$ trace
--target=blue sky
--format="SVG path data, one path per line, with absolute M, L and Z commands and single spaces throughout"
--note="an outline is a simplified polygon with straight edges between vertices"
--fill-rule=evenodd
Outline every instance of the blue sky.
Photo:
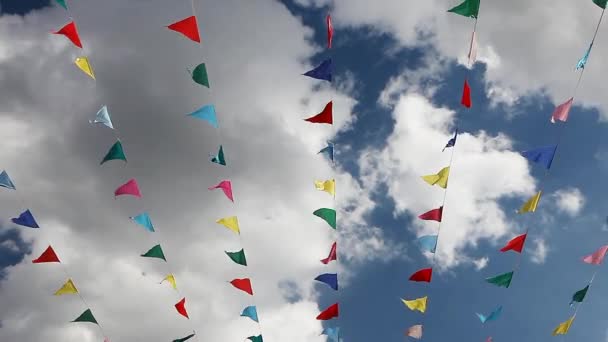
M 551 336 L 551 331 L 574 312 L 567 306 L 573 293 L 584 287 L 595 270 L 600 270 L 566 339 L 602 341 L 608 340 L 604 316 L 608 301 L 602 294 L 608 290 L 608 280 L 602 269 L 584 264 L 579 259 L 606 243 L 604 193 L 602 175 L 608 167 L 608 142 L 603 138 L 607 123 L 600 121 L 598 108 L 573 106 L 567 125 L 551 125 L 549 118 L 555 104 L 549 91 L 541 89 L 519 97 L 514 105 L 492 105 L 485 84 L 489 78 L 486 64 L 478 62 L 468 78 L 473 92 L 473 109 L 465 110 L 459 104 L 465 68 L 456 61 L 459 56 L 442 56 L 444 65 L 437 77 L 439 88 L 427 99 L 434 107 L 446 107 L 457 112 L 457 123 L 459 130 L 476 135 L 482 130 L 492 137 L 502 133 L 512 140 L 514 152 L 556 143 L 559 130 L 563 130 L 557 158 L 547 179 L 541 166 L 530 165 L 532 175 L 546 192 L 536 214 L 517 216 L 514 212 L 523 203 L 522 196 L 500 198 L 499 202 L 508 222 L 515 225 L 506 236 L 493 240 L 481 239 L 476 247 L 466 246 L 461 252 L 475 258 L 489 257 L 486 268 L 477 271 L 471 264 L 463 264 L 435 274 L 431 284 L 412 283 L 406 279 L 415 271 L 430 264 L 412 242 L 416 237 L 413 219 L 418 213 L 400 213 L 394 217 L 395 202 L 386 192 L 388 185 L 382 184 L 368 194 L 377 204 L 365 217 L 367 225 L 381 228 L 385 240 L 405 245 L 406 255 L 383 261 L 382 254 L 390 251 L 373 251 L 380 256 L 369 262 L 354 262 L 348 266 L 353 275 L 348 284 L 336 293 L 320 286 L 319 307 L 324 308 L 339 300 L 341 307 L 341 319 L 324 325 L 341 327 L 344 340 L 350 342 L 403 340 L 404 331 L 413 324 L 424 324 L 424 340 L 454 340 L 483 341 L 490 335 L 496 342 L 514 340 L 533 341 L 559 339 Z M 338 80 L 355 79 L 354 97 L 358 102 L 353 111 L 357 116 L 356 122 L 335 139 L 337 146 L 351 147 L 339 152 L 338 164 L 361 183 L 360 156 L 367 150 L 384 148 L 394 127 L 392 109 L 381 106 L 378 99 L 392 77 L 424 68 L 424 59 L 443 53 L 432 46 L 403 46 L 392 33 L 364 25 L 341 26 L 338 15 L 332 55 Z M 521 264 L 510 289 L 498 288 L 484 282 L 483 278 L 510 271 L 519 256 L 511 252 L 501 253 L 497 250 L 512 237 L 519 234 L 523 225 L 531 228 Z M 31 249 L 15 231 L 4 226 L 0 231 L 0 270 L 19 262 Z M 322 47 L 325 41 L 325 8 L 303 7 L 289 1 L 284 3 L 291 13 L 314 31 L 313 40 Z M 568 215 L 555 205 L 554 191 L 567 188 L 578 188 L 586 200 L 581 210 L 574 215 Z M 407 310 L 398 298 L 411 299 L 429 295 L 429 308 L 425 315 Z M 542 238 L 549 250 L 543 263 L 535 263 L 529 259 L 536 238 Z M 503 304 L 503 315 L 499 320 L 481 325 L 474 312 L 486 314 Z M 3 3 L 3 11 L 21 13 L 28 8 L 23 4 L 11 7 Z M 322 50 L 309 62 L 314 65 L 328 56 L 327 50 Z M 21 254 L 3 247 L 11 241 L 15 242 Z M 428 187 L 428 192 L 441 198 L 441 189 Z M 446 210 L 459 198 L 447 197 Z M 445 159 L 449 152 L 437 150 L 437 158 Z M 601 60 L 603 55 L 594 49 L 593 60 Z M 461 37 L 462 47 L 467 45 L 468 34 Z M 584 78 L 580 93 L 589 90 Z M 587 73 L 592 74 L 597 63 L 589 66 Z M 459 178 L 450 178 L 450 184 L 458 183 Z M 443 8 L 437 8 L 441 15 L 448 15 Z M 349 250 L 340 249 L 340 253 L 348 254 Z M 560 72 L 575 72 L 569 68 Z M 317 273 L 325 273 L 320 266 Z M 485 34 L 481 26 L 479 35 Z

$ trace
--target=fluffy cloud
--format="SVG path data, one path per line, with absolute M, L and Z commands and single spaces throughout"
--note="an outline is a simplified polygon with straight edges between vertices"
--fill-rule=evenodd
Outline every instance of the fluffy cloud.
M 561 210 L 571 216 L 575 216 L 580 213 L 585 203 L 585 198 L 579 189 L 575 188 L 569 188 L 556 191 L 553 195 L 556 201 L 556 206 Z
M 534 244 L 530 251 L 530 258 L 533 263 L 539 264 L 543 264 L 549 251 L 549 247 L 547 245 L 545 240 L 541 238 L 538 238 L 533 241 Z

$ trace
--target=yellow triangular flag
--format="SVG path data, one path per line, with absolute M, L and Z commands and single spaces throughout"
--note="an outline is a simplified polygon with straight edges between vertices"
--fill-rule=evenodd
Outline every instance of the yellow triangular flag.
M 76 57 L 75 63 L 82 71 L 95 80 L 95 76 L 92 68 L 87 57 L 86 56 Z
M 535 212 L 537 206 L 541 196 L 542 191 L 539 191 L 539 192 L 527 201 L 521 208 L 518 212 L 519 214 L 527 212 Z
M 422 179 L 426 182 L 431 185 L 437 185 L 443 188 L 447 188 L 447 184 L 449 175 L 450 168 L 449 166 L 442 169 L 436 174 L 424 176 L 422 176 Z
M 67 294 L 75 294 L 79 293 L 73 282 L 71 279 L 68 279 L 64 285 L 58 290 L 53 294 L 56 296 Z
M 171 274 L 170 274 L 166 276 L 161 282 L 168 281 L 175 290 L 177 290 L 176 282 L 175 277 Z
M 572 324 L 575 317 L 576 316 L 572 316 L 571 318 L 564 322 L 559 324 L 554 330 L 552 334 L 554 336 L 558 335 L 562 335 L 567 334 L 568 331 Z
M 333 196 L 335 196 L 335 178 L 331 180 L 322 181 L 316 180 L 314 182 L 315 184 L 315 188 L 318 190 L 327 192 Z
M 237 217 L 235 216 L 231 216 L 233 217 L 228 217 L 217 220 L 216 223 L 224 225 L 227 228 L 233 231 L 238 234 L 240 234 L 240 231 Z
M 426 311 L 427 301 L 427 296 L 423 297 L 412 300 L 407 300 L 401 299 L 403 302 L 410 310 L 415 311 L 419 311 L 423 313 Z

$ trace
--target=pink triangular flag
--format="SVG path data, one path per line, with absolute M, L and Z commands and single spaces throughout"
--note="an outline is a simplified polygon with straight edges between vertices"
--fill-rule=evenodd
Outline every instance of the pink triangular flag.
M 131 195 L 136 197 L 141 198 L 142 196 L 139 189 L 137 181 L 134 179 L 130 179 L 130 180 L 116 189 L 114 193 L 115 197 L 117 196 L 124 195 Z
M 476 62 L 477 54 L 477 48 L 476 33 L 477 32 L 473 31 L 468 56 L 468 61 L 470 68 Z
M 557 106 L 553 113 L 550 121 L 553 123 L 557 120 L 565 122 L 567 121 L 569 113 L 569 111 L 573 102 L 573 98 L 571 98 L 567 101 Z
M 232 183 L 228 180 L 223 180 L 217 185 L 213 187 L 208 188 L 208 190 L 221 189 L 222 189 L 227 198 L 234 202 L 231 184 Z
M 590 264 L 600 265 L 602 262 L 605 256 L 608 251 L 608 245 L 607 245 L 600 248 L 592 254 L 584 257 L 583 262 Z
M 422 331 L 423 327 L 422 325 L 415 325 L 407 329 L 406 336 L 407 336 L 413 337 L 411 338 L 421 339 L 422 335 Z

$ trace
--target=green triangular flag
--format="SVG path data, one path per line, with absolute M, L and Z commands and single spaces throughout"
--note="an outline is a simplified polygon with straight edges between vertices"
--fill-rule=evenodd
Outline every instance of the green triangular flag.
M 55 1 L 65 9 L 67 10 L 67 6 L 65 0 L 57 0 Z
M 313 212 L 314 215 L 319 217 L 326 221 L 332 228 L 336 229 L 336 211 L 333 209 L 326 208 L 322 208 Z
M 222 145 L 220 145 L 219 151 L 217 156 L 213 156 L 212 154 L 211 162 L 226 166 L 226 163 Z
M 164 254 L 160 245 L 160 244 L 153 247 L 147 252 L 144 254 L 140 256 L 144 257 L 147 257 L 163 259 L 165 262 L 166 260 Z
M 207 87 L 208 88 L 210 88 L 207 71 L 206 68 L 205 63 L 201 63 L 192 71 L 191 75 L 193 80 L 197 83 Z
M 195 336 L 194 332 L 193 334 L 191 334 L 185 337 L 173 340 L 172 342 L 182 342 L 186 341 Z
M 248 339 L 252 341 L 253 342 L 263 342 L 263 340 L 262 335 L 257 335 L 259 336 L 251 336 L 246 339 Z
M 106 161 L 115 160 L 122 160 L 126 162 L 128 162 L 127 161 L 122 145 L 120 141 L 117 141 L 110 149 L 101 162 L 100 165 L 106 162 Z
M 603 9 L 605 9 L 608 2 L 608 0 L 593 0 L 593 4 L 594 2 L 595 4 Z
M 88 322 L 98 324 L 98 323 L 94 317 L 90 309 L 88 309 L 82 313 L 79 317 L 72 321 L 70 322 Z
M 494 277 L 486 278 L 486 281 L 489 283 L 494 284 L 500 287 L 503 287 L 508 288 L 510 285 L 513 275 L 513 271 L 506 273 Z
M 573 295 L 572 300 L 570 304 L 572 305 L 572 303 L 577 302 L 581 303 L 584 299 L 586 295 L 589 288 L 589 285 L 588 285 L 583 289 L 578 291 Z
M 479 10 L 480 4 L 480 0 L 465 0 L 464 2 L 457 6 L 447 11 L 451 12 L 468 17 L 477 18 Z M 595 2 L 600 0 L 594 0 Z
M 245 266 L 247 266 L 246 258 L 245 256 L 244 249 L 239 250 L 241 251 L 235 252 L 224 252 L 236 263 Z

